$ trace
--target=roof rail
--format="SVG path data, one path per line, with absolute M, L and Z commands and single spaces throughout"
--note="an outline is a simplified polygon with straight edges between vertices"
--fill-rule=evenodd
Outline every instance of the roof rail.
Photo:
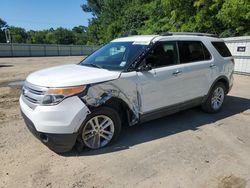
M 215 37 L 219 37 L 215 34 L 205 33 L 191 32 L 164 32 L 166 33 L 161 33 L 160 36 L 165 36 L 180 35 L 187 35 L 202 36 Z

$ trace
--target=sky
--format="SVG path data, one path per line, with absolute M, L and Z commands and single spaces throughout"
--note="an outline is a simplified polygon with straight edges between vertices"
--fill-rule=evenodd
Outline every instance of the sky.
M 0 18 L 7 22 L 8 25 L 25 28 L 27 30 L 39 30 L 48 29 L 52 27 L 55 28 L 61 27 L 70 29 L 76 26 L 81 25 L 88 26 L 88 21 L 91 17 L 91 13 L 84 13 L 80 6 L 87 1 L 85 0 L 0 0 Z

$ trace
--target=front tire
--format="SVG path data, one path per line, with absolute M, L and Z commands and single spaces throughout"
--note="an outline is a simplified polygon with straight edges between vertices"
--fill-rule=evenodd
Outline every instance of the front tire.
M 79 135 L 82 142 L 84 146 L 86 146 L 91 149 L 98 149 L 106 146 L 110 144 L 116 140 L 118 138 L 121 131 L 121 122 L 119 114 L 113 109 L 112 108 L 103 106 L 96 109 L 89 115 L 88 116 L 84 122 Z
M 221 110 L 221 109 L 223 105 L 226 93 L 226 88 L 224 84 L 220 82 L 219 82 L 215 84 L 215 85 L 210 92 L 206 100 L 202 105 L 202 109 L 206 112 L 211 113 L 215 113 Z

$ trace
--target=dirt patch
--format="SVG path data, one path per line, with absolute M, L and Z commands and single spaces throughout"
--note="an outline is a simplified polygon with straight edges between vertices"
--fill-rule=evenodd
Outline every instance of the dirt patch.
M 0 107 L 4 109 L 10 109 L 8 108 L 13 107 L 13 105 L 17 105 L 19 100 L 19 97 L 21 93 L 21 90 L 17 88 L 13 88 L 5 87 L 6 88 L 2 88 L 1 91 L 2 91 L 6 94 L 4 95 L 0 95 Z
M 250 116 L 250 111 L 246 112 L 241 113 L 246 116 Z
M 6 116 L 5 112 L 0 111 L 0 121 L 4 120 L 6 117 Z
M 3 87 L 0 89 L 1 94 L 0 95 L 0 121 L 10 121 L 20 119 L 19 113 L 17 113 L 19 110 L 18 105 L 19 107 L 19 98 L 21 94 L 21 88 L 17 88 Z
M 247 181 L 245 179 L 238 177 L 237 177 L 233 175 L 229 175 L 231 176 L 227 176 L 222 178 L 221 179 L 219 183 L 218 188 L 245 188 L 247 184 Z

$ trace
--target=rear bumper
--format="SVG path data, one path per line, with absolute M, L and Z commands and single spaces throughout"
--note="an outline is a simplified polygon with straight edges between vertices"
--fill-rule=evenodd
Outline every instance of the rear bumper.
M 22 114 L 24 120 L 27 127 L 33 135 L 49 148 L 53 151 L 57 153 L 61 153 L 66 152 L 71 150 L 75 144 L 77 136 L 77 133 L 67 134 L 55 134 L 40 132 L 37 131 L 33 123 L 21 110 L 21 114 Z

